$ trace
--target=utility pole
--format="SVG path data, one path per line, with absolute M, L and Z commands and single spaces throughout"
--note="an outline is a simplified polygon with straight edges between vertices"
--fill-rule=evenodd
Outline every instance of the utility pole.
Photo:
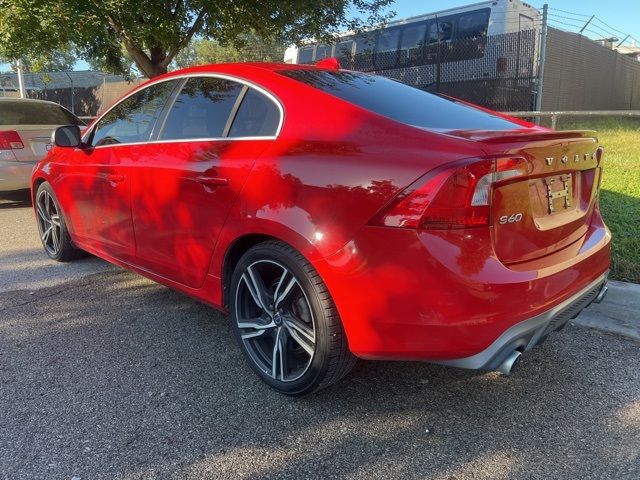
M 536 99 L 535 111 L 541 111 L 542 105 L 542 92 L 544 75 L 546 52 L 546 43 L 548 31 L 548 4 L 544 4 L 543 7 L 541 36 L 540 47 L 540 54 L 537 90 Z
M 23 67 L 22 60 L 18 58 L 17 62 L 18 78 L 20 94 L 20 98 L 26 98 L 26 93 L 24 84 Z

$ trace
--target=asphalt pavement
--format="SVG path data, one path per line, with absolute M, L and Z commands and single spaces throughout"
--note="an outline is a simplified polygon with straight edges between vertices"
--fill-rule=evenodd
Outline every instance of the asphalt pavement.
M 270 390 L 252 373 L 235 344 L 229 317 L 138 275 L 91 257 L 67 264 L 50 263 L 40 248 L 29 200 L 0 201 L 0 461 L 0 480 L 41 479 L 108 479 L 329 478 L 372 479 L 405 478 L 448 480 L 477 479 L 638 479 L 640 468 L 640 286 L 612 281 L 604 303 L 590 307 L 564 329 L 524 356 L 522 366 L 513 377 L 413 362 L 361 362 L 338 384 L 304 399 L 289 399 Z

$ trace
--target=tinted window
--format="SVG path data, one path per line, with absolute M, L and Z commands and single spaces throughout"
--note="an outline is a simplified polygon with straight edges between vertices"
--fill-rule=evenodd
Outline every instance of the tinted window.
M 486 35 L 490 11 L 488 9 L 482 11 L 461 15 L 458 21 L 458 25 L 456 33 L 456 39 L 476 38 Z
M 278 72 L 284 75 L 376 113 L 406 124 L 425 128 L 442 129 L 472 129 L 503 130 L 521 128 L 519 125 L 458 102 L 451 101 L 387 78 L 351 72 L 319 70 L 289 70 Z
M 16 100 L 6 100 L 0 101 L 0 125 L 84 125 L 84 123 L 69 111 L 56 104 L 43 102 Z
M 227 123 L 234 106 L 243 87 L 240 83 L 223 79 L 207 77 L 195 77 L 189 79 L 177 97 L 170 111 L 160 136 L 161 140 L 205 138 L 219 138 L 224 136 Z
M 253 89 L 249 89 L 242 102 L 231 127 L 229 134 L 230 137 L 265 136 L 274 136 L 277 132 L 280 121 L 280 112 L 276 104 L 264 95 Z
M 373 68 L 373 52 L 375 45 L 375 39 L 371 34 L 363 33 L 362 35 L 357 37 L 355 41 L 355 51 L 354 68 L 360 70 L 369 70 Z
M 321 44 L 316 47 L 315 60 L 316 62 L 332 56 L 332 52 L 333 46 Z
M 451 40 L 453 32 L 453 20 L 449 18 L 444 18 L 432 22 L 429 26 L 427 42 L 428 44 L 448 41 Z
M 405 27 L 402 33 L 402 37 L 400 47 L 400 62 L 404 64 L 408 63 L 420 57 L 420 49 L 424 46 L 424 42 L 426 30 L 426 23 L 422 21 L 422 23 L 404 26 Z
M 132 95 L 114 107 L 99 121 L 94 129 L 92 144 L 96 146 L 110 144 L 143 142 L 148 141 L 159 112 L 180 80 L 172 80 L 152 85 Z
M 307 46 L 299 48 L 299 52 L 298 63 L 312 63 L 314 50 L 314 46 Z
M 400 35 L 401 31 L 399 27 L 381 30 L 378 36 L 376 46 L 375 67 L 379 69 L 390 68 L 394 67 L 397 62 L 397 57 Z
M 340 59 L 345 58 L 350 59 L 352 53 L 353 43 L 353 38 L 345 41 L 339 42 L 336 46 L 335 52 L 335 56 Z

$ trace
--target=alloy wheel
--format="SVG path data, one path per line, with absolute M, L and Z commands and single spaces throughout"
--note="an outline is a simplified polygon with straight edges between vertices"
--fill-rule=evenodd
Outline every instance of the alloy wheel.
M 277 262 L 265 259 L 256 261 L 248 266 L 242 273 L 235 295 L 236 307 L 236 320 L 239 334 L 249 356 L 258 368 L 272 379 L 282 382 L 292 382 L 301 378 L 310 369 L 316 350 L 316 323 L 310 303 L 298 280 L 289 269 Z
M 61 249 L 61 225 L 60 214 L 56 203 L 52 195 L 45 189 L 41 189 L 38 193 L 36 201 L 36 207 L 39 231 L 43 245 L 47 252 L 51 256 L 55 256 L 59 254 Z

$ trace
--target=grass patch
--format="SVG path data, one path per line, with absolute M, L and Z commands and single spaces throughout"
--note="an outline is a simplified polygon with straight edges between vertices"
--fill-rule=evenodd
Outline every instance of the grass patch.
M 640 118 L 602 118 L 570 119 L 566 118 L 561 120 L 558 126 L 560 130 L 576 129 L 597 131 L 600 144 L 604 147 L 603 166 L 603 176 L 600 203 L 603 219 L 613 233 L 611 278 L 640 284 Z

